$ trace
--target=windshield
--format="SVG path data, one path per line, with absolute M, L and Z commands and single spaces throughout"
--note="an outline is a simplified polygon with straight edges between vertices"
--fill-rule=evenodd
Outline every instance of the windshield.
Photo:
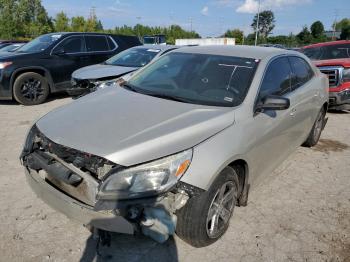
M 333 59 L 350 58 L 350 44 L 338 44 L 336 45 L 324 46 L 320 47 L 316 47 L 306 48 L 302 50 L 303 53 L 311 59 L 314 60 L 324 60 Z
M 143 41 L 145 45 L 146 44 L 155 44 L 156 42 L 156 38 L 154 37 L 144 37 Z
M 105 62 L 106 64 L 111 65 L 130 67 L 140 67 L 144 66 L 150 62 L 161 50 L 157 49 L 149 48 L 133 48 L 122 52 L 115 56 L 114 56 Z
M 60 34 L 46 34 L 48 35 L 43 35 L 36 38 L 30 42 L 26 44 L 17 50 L 17 52 L 29 53 L 33 53 L 43 51 L 49 47 L 50 45 L 54 43 L 60 39 L 62 35 Z
M 247 93 L 259 60 L 244 58 L 225 56 L 201 54 L 181 53 L 176 52 L 165 55 L 133 76 L 125 85 L 135 91 L 158 97 L 184 102 L 198 104 L 218 106 L 236 106 L 241 104 Z

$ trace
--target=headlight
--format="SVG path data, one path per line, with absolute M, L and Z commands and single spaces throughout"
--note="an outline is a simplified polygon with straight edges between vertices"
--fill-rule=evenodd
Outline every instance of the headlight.
M 11 62 L 0 62 L 0 69 L 3 69 L 11 65 L 13 63 Z
M 101 82 L 103 81 L 99 82 L 100 81 L 96 82 L 95 83 L 97 91 L 99 89 L 103 89 L 107 87 L 117 85 L 116 81 L 115 80 L 113 81 L 109 81 Z
M 345 82 L 350 82 L 350 68 L 346 68 L 343 70 L 342 77 L 342 81 Z
M 192 149 L 180 152 L 180 153 L 147 163 L 143 164 L 113 173 L 102 183 L 99 194 L 99 198 L 108 199 L 128 199 L 156 195 L 160 193 L 165 192 L 173 187 L 189 167 L 192 157 Z

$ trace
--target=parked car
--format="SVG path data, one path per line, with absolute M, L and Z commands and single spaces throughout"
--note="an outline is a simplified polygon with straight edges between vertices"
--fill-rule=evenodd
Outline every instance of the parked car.
M 0 50 L 5 47 L 13 44 L 22 44 L 27 43 L 27 41 L 13 40 L 0 40 Z
M 1 53 L 12 52 L 13 52 L 18 49 L 26 43 L 14 43 L 9 45 L 8 45 L 4 47 L 0 48 L 0 55 L 1 57 Z
M 92 94 L 87 95 L 44 116 L 30 129 L 20 158 L 24 166 L 28 183 L 41 199 L 67 216 L 99 229 L 131 234 L 138 230 L 162 243 L 175 232 L 183 239 L 192 245 L 198 247 L 209 245 L 221 237 L 227 229 L 235 206 L 246 206 L 248 196 L 248 189 L 252 190 L 301 144 L 311 147 L 317 144 L 326 122 L 325 116 L 328 105 L 328 82 L 326 76 L 320 73 L 302 53 L 274 48 L 238 46 L 214 46 L 210 47 L 185 47 L 168 53 L 135 73 L 129 80 L 118 87 L 108 87 Z
M 126 50 L 112 57 L 106 61 L 100 64 L 84 67 L 73 72 L 72 77 L 72 87 L 67 92 L 71 95 L 75 96 L 89 93 L 96 90 L 97 86 L 104 87 L 112 80 L 135 71 L 146 65 L 164 54 L 177 48 L 176 46 L 170 45 L 145 45 L 141 46 L 137 46 Z
M 4 54 L 0 55 L 0 99 L 10 99 L 14 98 L 20 103 L 26 105 L 33 105 L 43 103 L 50 93 L 65 91 L 70 87 L 71 74 L 79 68 L 89 65 L 99 63 L 124 50 L 137 45 L 141 44 L 137 37 L 94 33 L 51 33 L 39 37 L 28 43 L 12 53 Z
M 329 80 L 329 101 L 330 103 L 329 108 L 339 110 L 350 110 L 350 40 L 345 40 L 341 41 L 335 41 L 315 44 L 303 47 L 301 50 L 304 54 L 314 61 L 314 64 L 319 68 L 321 72 L 327 75 Z

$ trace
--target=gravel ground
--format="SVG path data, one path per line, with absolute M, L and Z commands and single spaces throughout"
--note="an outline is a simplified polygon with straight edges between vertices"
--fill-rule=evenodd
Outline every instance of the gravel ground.
M 329 121 L 318 146 L 312 149 L 300 148 L 258 187 L 250 193 L 248 207 L 236 209 L 228 231 L 221 240 L 208 247 L 197 249 L 188 245 L 177 237 L 172 238 L 162 245 L 144 237 L 135 237 L 118 234 L 112 234 L 111 246 L 101 246 L 96 249 L 96 242 L 85 228 L 69 220 L 46 205 L 38 199 L 26 184 L 24 174 L 18 158 L 25 135 L 32 122 L 55 107 L 71 102 L 69 97 L 56 97 L 51 101 L 40 106 L 25 107 L 12 102 L 0 102 L 0 261 L 220 261 L 350 261 L 350 113 L 328 113 Z

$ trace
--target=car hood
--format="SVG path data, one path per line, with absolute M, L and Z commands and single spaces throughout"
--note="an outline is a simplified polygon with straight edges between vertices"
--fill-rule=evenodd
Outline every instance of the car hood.
M 14 51 L 16 52 L 1 52 L 0 55 L 0 60 L 5 61 L 9 59 L 14 59 L 19 58 L 19 59 L 27 57 L 32 55 L 33 54 L 25 53 L 18 52 Z
M 97 79 L 109 77 L 113 77 L 113 76 L 117 77 L 128 73 L 134 71 L 138 69 L 137 67 L 127 67 L 108 65 L 100 64 L 96 64 L 98 65 L 95 65 L 84 67 L 73 72 L 72 77 L 76 79 Z
M 317 67 L 328 66 L 337 66 L 350 67 L 350 58 L 346 58 L 342 59 L 338 59 L 320 60 L 314 60 L 313 62 Z
M 115 163 L 126 166 L 133 165 L 170 155 L 192 147 L 214 135 L 234 123 L 234 109 L 226 107 L 212 107 L 178 102 L 149 96 L 137 93 L 118 87 L 108 87 L 83 97 L 67 105 L 52 111 L 38 121 L 37 126 L 42 133 L 54 142 L 62 145 L 105 158 Z

